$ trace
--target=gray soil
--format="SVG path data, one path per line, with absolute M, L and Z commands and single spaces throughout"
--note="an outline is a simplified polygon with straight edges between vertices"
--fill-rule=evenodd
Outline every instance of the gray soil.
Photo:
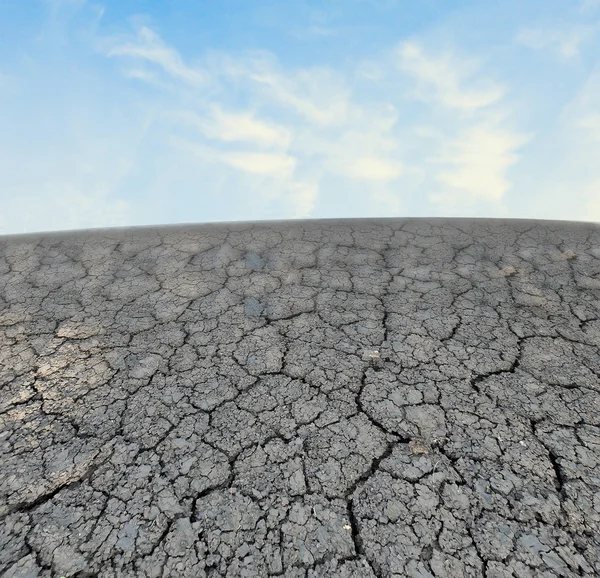
M 591 223 L 474 219 L 359 219 L 172 226 L 0 236 L 0 575 L 8 577 L 60 576 L 237 577 L 545 577 L 600 576 L 600 225 Z

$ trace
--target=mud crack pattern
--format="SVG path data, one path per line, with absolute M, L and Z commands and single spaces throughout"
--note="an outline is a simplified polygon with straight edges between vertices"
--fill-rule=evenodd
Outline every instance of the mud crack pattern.
M 589 223 L 447 219 L 358 219 L 134 228 L 0 237 L 0 575 L 10 577 L 255 577 L 542 577 L 600 576 L 600 226 Z

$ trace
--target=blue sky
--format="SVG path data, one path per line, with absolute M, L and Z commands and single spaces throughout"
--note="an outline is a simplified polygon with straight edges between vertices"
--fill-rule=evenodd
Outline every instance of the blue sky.
M 252 0 L 0 0 L 0 234 L 163 224 L 320 218 L 392 217 L 467 217 L 556 219 L 600 222 L 600 0 Z

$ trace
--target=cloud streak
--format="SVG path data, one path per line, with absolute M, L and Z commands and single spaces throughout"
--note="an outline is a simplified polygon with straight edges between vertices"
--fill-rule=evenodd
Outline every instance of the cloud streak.
M 562 61 L 567 61 L 579 56 L 581 48 L 584 44 L 590 42 L 597 34 L 600 28 L 596 23 L 596 25 L 576 26 L 559 29 L 551 28 L 523 28 L 517 35 L 515 39 L 517 43 L 537 51 L 548 49 L 553 50 L 559 57 Z
M 260 147 L 288 149 L 291 141 L 291 134 L 289 130 L 274 123 L 264 122 L 256 119 L 254 114 L 247 112 L 229 112 L 224 110 L 222 106 L 217 103 L 210 103 L 203 115 L 190 111 L 176 111 L 170 116 L 173 120 L 187 126 L 196 128 L 209 139 L 227 142 L 247 142 Z
M 435 163 L 447 163 L 455 165 L 454 169 L 439 172 L 435 179 L 451 188 L 467 193 L 473 198 L 487 200 L 495 202 L 500 201 L 511 185 L 506 176 L 506 171 L 520 159 L 515 151 L 529 140 L 533 135 L 520 135 L 496 127 L 476 126 L 460 133 L 459 137 L 448 144 L 445 151 L 439 156 L 430 160 Z
M 107 57 L 115 57 L 119 56 L 148 61 L 159 66 L 169 75 L 194 86 L 203 86 L 207 80 L 205 75 L 185 65 L 177 51 L 167 46 L 157 34 L 146 26 L 141 26 L 135 41 L 118 43 L 106 51 Z M 100 46 L 105 45 L 101 41 Z
M 480 64 L 474 59 L 466 60 L 459 60 L 450 53 L 445 53 L 438 57 L 428 57 L 424 52 L 421 46 L 414 42 L 403 42 L 397 50 L 399 70 L 415 79 L 418 84 L 415 94 L 418 98 L 428 101 L 435 101 L 445 107 L 453 109 L 473 110 L 489 106 L 499 101 L 504 95 L 503 87 L 491 85 L 486 88 L 475 88 L 467 89 L 462 86 L 463 82 L 473 77 L 480 68 Z

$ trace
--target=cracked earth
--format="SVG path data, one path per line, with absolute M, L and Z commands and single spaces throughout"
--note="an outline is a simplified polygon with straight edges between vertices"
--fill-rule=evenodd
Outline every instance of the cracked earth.
M 10 577 L 256 577 L 559 577 L 600 576 L 600 226 L 590 223 L 470 219 L 362 219 L 195 225 L 22 235 L 0 238 L 0 575 Z

